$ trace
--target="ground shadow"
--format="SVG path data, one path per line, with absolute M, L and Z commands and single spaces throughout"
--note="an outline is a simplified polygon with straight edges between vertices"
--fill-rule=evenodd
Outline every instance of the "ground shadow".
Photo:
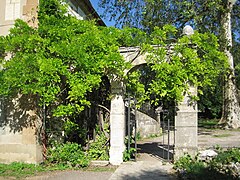
M 146 153 L 153 157 L 157 158 L 158 159 L 170 161 L 173 159 L 173 153 L 174 153 L 173 149 L 173 145 L 170 145 L 168 148 L 168 145 L 156 142 L 149 143 L 148 141 L 148 143 L 138 144 L 138 153 Z
M 208 129 L 204 128 L 198 128 L 198 135 L 212 135 L 213 134 L 213 130 Z
M 155 169 L 153 170 L 142 170 L 137 173 L 134 173 L 124 174 L 120 177 L 117 178 L 120 180 L 161 180 L 176 179 L 176 177 L 174 175 L 170 174 L 165 170 L 161 169 Z

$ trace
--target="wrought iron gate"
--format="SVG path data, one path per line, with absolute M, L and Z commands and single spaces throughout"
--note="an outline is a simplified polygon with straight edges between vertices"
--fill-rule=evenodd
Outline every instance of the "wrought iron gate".
M 170 113 L 168 110 L 163 110 L 160 112 L 162 117 L 161 120 L 160 125 L 162 129 L 162 141 L 159 145 L 162 151 L 162 157 L 163 159 L 169 161 L 167 162 L 173 161 L 174 155 L 175 136 L 175 129 L 174 120 L 175 119 L 171 118 Z

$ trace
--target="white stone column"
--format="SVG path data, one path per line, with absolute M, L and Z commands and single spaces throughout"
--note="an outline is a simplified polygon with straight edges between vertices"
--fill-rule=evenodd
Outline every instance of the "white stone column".
M 198 114 L 197 116 L 198 111 L 197 104 L 196 102 L 192 102 L 190 96 L 186 94 L 182 102 L 178 104 L 176 113 L 175 118 L 175 130 L 176 128 L 175 137 L 175 146 L 174 150 L 175 150 L 174 160 L 176 160 L 180 157 L 184 155 L 184 153 L 187 153 L 194 156 L 197 152 L 198 146 L 197 142 L 198 142 L 197 134 L 198 120 Z M 197 95 L 197 89 L 193 87 L 190 87 L 189 92 L 193 95 Z
M 113 165 L 120 165 L 123 161 L 123 153 L 125 149 L 125 143 L 124 143 L 126 127 L 125 116 L 125 108 L 123 94 L 123 82 L 113 81 L 111 83 L 112 92 L 113 96 L 111 101 L 110 120 L 110 163 Z

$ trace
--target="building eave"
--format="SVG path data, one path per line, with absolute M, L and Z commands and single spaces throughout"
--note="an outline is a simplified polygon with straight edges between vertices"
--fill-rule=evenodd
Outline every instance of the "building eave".
M 101 26 L 106 26 L 106 25 L 99 15 L 93 7 L 90 1 L 91 0 L 76 0 L 82 7 L 83 5 L 83 9 L 81 10 L 85 11 L 86 14 L 89 19 L 96 19 L 96 23 Z

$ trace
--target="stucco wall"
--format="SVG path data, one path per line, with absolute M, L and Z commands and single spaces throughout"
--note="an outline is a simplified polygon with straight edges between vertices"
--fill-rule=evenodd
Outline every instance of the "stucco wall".
M 26 0 L 1 0 L 0 3 L 0 35 L 7 35 L 9 31 L 9 29 L 13 26 L 14 22 L 14 20 L 18 18 L 22 18 L 23 11 L 23 7 L 26 3 Z
M 40 118 L 37 115 L 36 108 L 37 106 L 36 101 L 27 96 L 17 95 L 10 100 L 0 100 L 0 162 L 4 163 L 8 163 L 16 161 L 31 163 L 38 163 L 42 161 L 42 148 L 39 142 L 39 131 L 41 124 Z M 36 11 L 38 4 L 38 0 L 0 0 L 0 35 L 6 35 L 9 33 L 9 29 L 14 26 L 14 22 L 18 17 L 26 21 L 32 26 L 37 26 L 37 21 L 32 21 L 32 17 L 36 16 Z

